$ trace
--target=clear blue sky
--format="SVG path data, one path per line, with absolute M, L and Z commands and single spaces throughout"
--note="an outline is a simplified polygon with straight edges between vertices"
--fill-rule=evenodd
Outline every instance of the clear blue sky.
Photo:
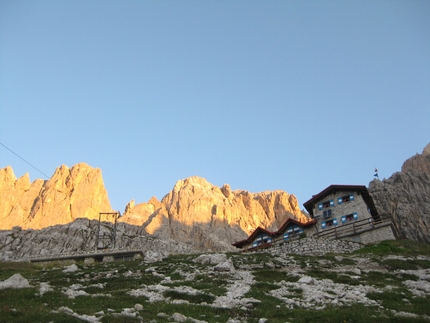
M 330 184 L 369 184 L 376 166 L 381 179 L 399 171 L 404 160 L 421 151 L 430 139 L 430 1 L 127 1 L 4 1 L 0 2 L 0 141 L 49 176 L 62 164 L 70 166 L 82 161 L 101 169 L 113 208 L 122 212 L 129 201 L 144 202 L 155 196 L 160 199 L 171 190 L 177 180 L 197 175 L 218 186 L 229 183 L 232 189 L 244 189 L 253 192 L 281 189 L 297 196 L 301 205 Z M 28 171 L 32 180 L 45 177 L 0 145 L 0 167 L 12 166 L 18 178 Z

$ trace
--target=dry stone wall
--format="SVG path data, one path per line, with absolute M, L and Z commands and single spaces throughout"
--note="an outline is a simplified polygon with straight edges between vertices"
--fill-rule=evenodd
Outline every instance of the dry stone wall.
M 347 237 L 341 239 L 345 240 L 365 244 L 376 243 L 387 240 L 395 240 L 396 238 L 393 231 L 391 222 L 386 224 L 385 224 L 370 230 L 359 233 L 361 234 L 354 235 Z
M 320 238 L 308 237 L 310 238 L 305 238 L 282 243 L 275 244 L 273 248 L 269 249 L 270 253 L 275 254 L 286 254 L 309 255 L 323 255 L 329 253 L 334 253 L 338 254 L 349 253 L 360 249 L 365 246 L 360 243 L 350 241 L 325 239 Z

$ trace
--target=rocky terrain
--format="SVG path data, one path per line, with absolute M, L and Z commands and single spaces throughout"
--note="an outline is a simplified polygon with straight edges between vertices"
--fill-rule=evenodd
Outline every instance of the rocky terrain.
M 396 172 L 389 178 L 382 181 L 376 179 L 369 183 L 369 189 L 379 213 L 382 214 L 391 214 L 394 227 L 397 232 L 398 236 L 412 240 L 430 243 L 430 143 L 424 149 L 422 154 L 417 154 L 405 161 L 400 172 Z
M 317 257 L 288 255 L 277 249 L 244 254 L 234 253 L 193 254 L 164 257 L 158 260 L 136 259 L 132 261 L 97 263 L 48 263 L 35 265 L 20 263 L 0 263 L 0 321 L 5 322 L 153 322 L 192 322 L 196 323 L 213 322 L 241 323 L 302 322 L 430 322 L 430 265 L 429 246 L 409 241 L 389 241 L 351 253 L 339 255 L 333 254 Z
M 57 225 L 39 230 L 23 230 L 19 227 L 15 227 L 11 230 L 0 231 L 0 261 L 23 261 L 39 257 L 61 256 L 100 252 L 102 251 L 97 250 L 96 239 L 98 231 L 98 221 L 82 218 L 65 225 Z M 167 239 L 161 239 L 150 235 L 145 231 L 143 227 L 135 226 L 124 223 L 118 223 L 116 231 L 115 251 L 134 250 L 141 250 L 149 257 L 154 257 L 158 258 L 172 254 L 192 253 L 198 251 L 187 245 L 183 244 L 179 242 Z M 100 235 L 111 235 L 113 227 L 112 224 L 106 222 L 101 224 Z M 108 245 L 110 251 L 114 245 Z

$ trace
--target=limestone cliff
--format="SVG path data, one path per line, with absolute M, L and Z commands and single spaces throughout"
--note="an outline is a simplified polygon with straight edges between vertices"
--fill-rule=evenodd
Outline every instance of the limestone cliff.
M 153 197 L 148 203 L 134 205 L 134 200 L 127 206 L 126 211 L 121 221 L 144 226 L 148 233 L 191 244 L 198 249 L 227 250 L 231 248 L 230 243 L 244 238 L 259 226 L 263 227 L 269 230 L 277 230 L 289 217 L 306 222 L 309 218 L 299 209 L 296 197 L 280 190 L 256 193 L 240 190 L 232 191 L 227 184 L 220 188 L 211 184 L 203 178 L 197 177 L 191 177 L 186 179 L 178 181 L 170 192 L 160 202 Z
M 374 179 L 369 185 L 369 191 L 372 195 L 376 206 L 380 214 L 391 214 L 395 229 L 400 237 L 423 242 L 430 243 L 430 143 L 424 149 L 422 154 L 417 154 L 404 162 L 401 172 L 394 173 L 390 178 L 381 181 Z
M 39 229 L 58 224 L 64 224 L 72 222 L 77 218 L 85 217 L 89 219 L 97 219 L 100 212 L 110 212 L 111 208 L 106 189 L 105 189 L 100 169 L 91 167 L 84 163 L 80 163 L 69 169 L 65 164 L 58 168 L 50 179 L 46 181 L 38 179 L 31 184 L 28 173 L 17 180 L 10 166 L 0 170 L 0 229 L 7 230 L 15 226 L 19 226 L 23 228 Z

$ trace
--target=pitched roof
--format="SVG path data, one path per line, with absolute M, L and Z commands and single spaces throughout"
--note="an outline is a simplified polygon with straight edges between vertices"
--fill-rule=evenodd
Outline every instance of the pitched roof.
M 275 232 L 273 233 L 277 236 L 278 236 L 284 232 L 289 224 L 292 223 L 296 224 L 300 226 L 305 227 L 315 224 L 317 221 L 315 220 L 311 220 L 307 222 L 303 223 L 291 218 L 290 218 Z
M 246 239 L 236 242 L 232 244 L 233 246 L 240 247 L 245 244 L 253 242 L 256 237 L 260 232 L 265 233 L 269 236 L 274 237 L 281 235 L 286 229 L 289 224 L 292 223 L 296 224 L 300 226 L 305 227 L 313 224 L 317 222 L 316 220 L 311 220 L 307 222 L 303 223 L 291 218 L 288 218 L 284 223 L 277 231 L 273 232 L 264 229 L 260 227 L 254 230 L 254 232 Z
M 260 231 L 263 233 L 265 233 L 270 236 L 273 236 L 273 232 L 267 230 L 260 227 L 258 227 L 258 228 L 254 230 L 252 234 L 248 236 L 248 238 L 234 243 L 231 245 L 238 247 L 243 245 L 244 244 L 249 243 L 253 241 Z
M 367 189 L 365 185 L 342 185 L 334 184 L 329 186 L 325 189 L 319 193 L 315 195 L 310 199 L 303 204 L 304 206 L 311 216 L 314 216 L 313 212 L 315 205 L 329 195 L 342 191 L 356 192 L 361 194 L 366 204 L 370 210 L 372 217 L 377 218 L 378 214 L 372 198 Z

